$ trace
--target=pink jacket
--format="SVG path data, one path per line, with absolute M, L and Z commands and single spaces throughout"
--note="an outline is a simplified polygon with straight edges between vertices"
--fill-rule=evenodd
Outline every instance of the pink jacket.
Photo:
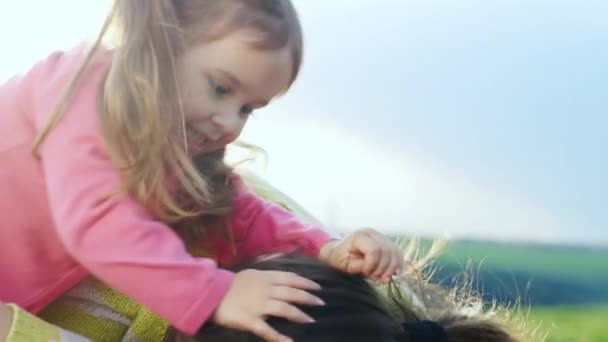
M 23 76 L 13 78 L 0 87 L 0 230 L 0 301 L 15 302 L 31 312 L 37 312 L 88 275 L 92 275 L 150 308 L 177 328 L 187 333 L 193 333 L 207 320 L 229 287 L 234 274 L 217 267 L 229 265 L 235 261 L 231 247 L 223 239 L 210 237 L 204 243 L 217 257 L 217 263 L 209 259 L 191 257 L 171 229 L 155 220 L 129 196 L 123 194 L 104 201 L 102 195 L 109 193 L 119 185 L 119 176 L 105 152 L 96 111 L 96 94 L 99 84 L 112 60 L 107 50 L 99 54 L 79 84 L 72 101 L 60 122 L 41 146 L 41 160 L 34 159 L 30 152 L 35 135 L 46 122 L 52 108 L 76 67 L 83 59 L 86 47 L 82 46 L 68 52 L 55 52 Z M 259 199 L 236 178 L 240 190 L 235 202 L 235 214 L 232 221 L 240 258 L 249 258 L 298 244 L 308 254 L 315 255 L 330 238 L 320 227 L 302 224 L 281 207 Z

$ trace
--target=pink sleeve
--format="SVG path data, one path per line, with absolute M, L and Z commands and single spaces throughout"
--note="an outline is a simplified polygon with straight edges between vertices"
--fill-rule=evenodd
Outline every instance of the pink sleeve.
M 281 206 L 269 201 L 263 200 L 247 187 L 239 176 L 235 175 L 231 178 L 238 192 L 235 201 L 235 213 L 232 219 L 232 225 L 239 243 L 239 259 L 249 260 L 265 254 L 280 252 L 289 252 L 298 250 L 304 254 L 317 257 L 322 246 L 333 238 L 320 226 L 314 223 L 305 224 L 299 220 L 290 212 Z
M 128 195 L 117 195 L 108 199 L 103 196 L 117 189 L 120 183 L 119 175 L 105 152 L 96 111 L 96 94 L 99 84 L 108 66 L 96 65 L 84 75 L 64 116 L 42 145 L 41 152 L 43 171 L 55 227 L 67 251 L 81 264 L 94 275 L 116 289 L 148 307 L 181 331 L 192 334 L 208 319 L 227 291 L 233 277 L 233 273 L 216 268 L 216 263 L 209 259 L 191 257 L 178 237 L 169 227 L 155 220 Z M 50 111 L 57 97 L 58 89 L 63 87 L 66 77 L 54 75 L 63 67 L 54 64 L 60 59 L 58 55 L 46 62 L 45 67 L 35 79 L 36 83 L 34 104 L 37 111 Z

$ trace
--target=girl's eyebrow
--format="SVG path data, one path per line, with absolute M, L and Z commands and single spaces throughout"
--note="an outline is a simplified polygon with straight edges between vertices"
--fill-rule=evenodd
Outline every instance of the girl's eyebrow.
M 234 89 L 239 89 L 243 92 L 245 90 L 243 84 L 238 78 L 228 71 L 220 69 L 216 69 L 216 72 L 220 74 L 223 77 L 230 83 L 230 87 Z M 262 107 L 266 106 L 269 102 L 269 100 L 259 100 L 253 102 L 254 107 Z
M 228 71 L 227 71 L 220 69 L 216 69 L 217 72 L 223 77 L 227 79 L 230 84 L 231 82 L 230 86 L 233 88 L 243 88 L 243 85 L 238 78 Z

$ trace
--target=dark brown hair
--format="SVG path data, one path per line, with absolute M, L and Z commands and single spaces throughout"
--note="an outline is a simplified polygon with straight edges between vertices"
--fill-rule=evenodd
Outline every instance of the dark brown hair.
M 315 319 L 315 324 L 300 324 L 277 318 L 269 318 L 269 322 L 275 329 L 299 342 L 328 342 L 339 341 L 362 342 L 385 342 L 412 341 L 413 330 L 403 325 L 408 323 L 431 324 L 440 329 L 449 342 L 519 342 L 524 340 L 511 331 L 507 322 L 495 316 L 496 308 L 477 307 L 470 304 L 478 302 L 477 298 L 453 295 L 439 286 L 431 284 L 420 276 L 419 272 L 408 272 L 398 279 L 394 279 L 388 287 L 376 288 L 363 277 L 345 273 L 328 266 L 319 260 L 297 255 L 286 255 L 238 267 L 236 271 L 247 268 L 293 272 L 319 283 L 323 289 L 312 292 L 325 302 L 326 306 L 299 306 L 303 311 Z M 241 342 L 261 342 L 262 340 L 252 334 L 209 324 L 204 327 L 197 335 L 192 338 L 173 333 L 170 337 L 170 341 Z

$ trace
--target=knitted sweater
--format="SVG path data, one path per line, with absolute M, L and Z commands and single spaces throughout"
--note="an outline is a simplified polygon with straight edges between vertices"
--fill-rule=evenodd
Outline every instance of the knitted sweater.
M 75 333 L 93 341 L 106 342 L 122 341 L 127 342 L 162 342 L 169 326 L 155 314 L 126 296 L 108 287 L 97 279 L 88 278 L 66 293 L 39 313 L 38 318 L 31 315 L 24 311 L 17 309 L 13 329 L 6 342 L 17 342 L 82 341 L 66 335 L 71 334 L 56 328 L 60 327 L 67 331 Z M 283 206 L 304 222 L 313 222 L 318 221 L 290 198 L 256 176 L 249 174 L 242 177 L 258 196 Z M 189 250 L 193 256 L 214 258 L 204 251 L 200 250 Z

